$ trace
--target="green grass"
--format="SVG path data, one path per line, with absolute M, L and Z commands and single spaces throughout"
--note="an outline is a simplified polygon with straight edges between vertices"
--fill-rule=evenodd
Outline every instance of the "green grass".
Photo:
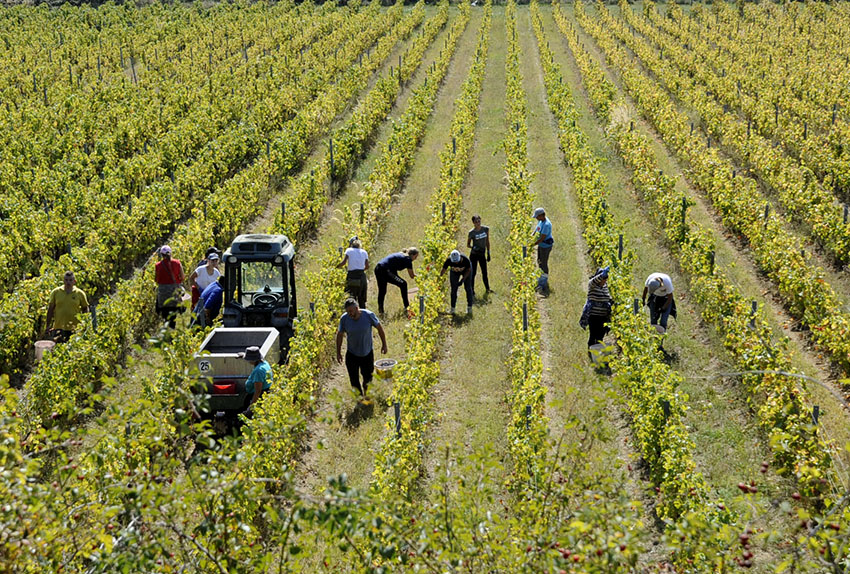
M 440 380 L 433 390 L 437 420 L 429 435 L 429 450 L 425 465 L 430 471 L 444 458 L 446 445 L 454 457 L 487 450 L 488 455 L 501 461 L 507 449 L 506 439 L 507 409 L 504 398 L 510 388 L 505 364 L 511 344 L 511 317 L 506 307 L 510 293 L 510 274 L 506 264 L 509 248 L 507 240 L 510 224 L 507 206 L 507 191 L 504 185 L 504 155 L 501 142 L 504 135 L 505 67 L 506 48 L 504 8 L 493 7 L 490 45 L 470 170 L 463 192 L 463 214 L 457 238 L 459 250 L 467 254 L 466 241 L 473 213 L 481 214 L 482 224 L 490 227 L 492 260 L 488 267 L 490 284 L 494 292 L 486 296 L 480 276 L 476 278 L 476 303 L 472 317 L 467 316 L 465 293 L 461 286 L 458 293 L 458 315 L 450 321 L 451 327 L 443 349 Z M 447 273 L 445 307 L 449 307 L 449 290 Z

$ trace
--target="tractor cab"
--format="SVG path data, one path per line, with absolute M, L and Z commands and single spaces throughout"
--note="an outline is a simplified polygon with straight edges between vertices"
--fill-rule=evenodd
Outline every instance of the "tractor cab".
M 238 236 L 222 257 L 225 265 L 225 277 L 223 311 L 223 324 L 225 328 L 248 327 L 275 327 L 280 333 L 281 360 L 284 360 L 293 331 L 293 320 L 296 315 L 296 292 L 294 270 L 294 247 L 285 235 L 248 234 Z

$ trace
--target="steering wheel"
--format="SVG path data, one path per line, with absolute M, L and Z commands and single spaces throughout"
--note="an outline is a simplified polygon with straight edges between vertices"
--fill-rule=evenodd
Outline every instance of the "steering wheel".
M 279 298 L 278 294 L 270 293 L 256 293 L 252 298 L 252 304 L 256 305 L 265 306 L 270 306 L 277 302 Z

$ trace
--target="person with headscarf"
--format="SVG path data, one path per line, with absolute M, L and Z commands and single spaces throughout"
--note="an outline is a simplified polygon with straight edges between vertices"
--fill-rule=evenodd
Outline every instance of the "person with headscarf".
M 611 320 L 613 300 L 610 294 L 607 283 L 610 267 L 598 268 L 596 273 L 588 280 L 587 298 L 580 321 L 581 328 L 589 328 L 588 347 L 601 343 L 604 337 L 609 331 L 608 324 Z
M 463 284 L 466 292 L 467 304 L 467 313 L 471 313 L 474 298 L 472 285 L 471 262 L 469 258 L 462 254 L 457 250 L 453 250 L 449 256 L 444 262 L 441 271 L 441 276 L 445 274 L 446 270 L 450 268 L 449 276 L 451 289 L 450 294 L 451 307 L 450 311 L 453 315 L 455 312 L 459 286 Z

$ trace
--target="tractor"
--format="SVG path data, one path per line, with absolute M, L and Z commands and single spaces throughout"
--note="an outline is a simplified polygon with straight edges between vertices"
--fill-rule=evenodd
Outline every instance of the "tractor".
M 293 334 L 293 321 L 296 316 L 296 290 L 294 272 L 294 247 L 285 235 L 248 234 L 238 236 L 223 255 L 225 281 L 224 285 L 222 327 L 212 329 L 194 356 L 201 384 L 206 386 L 206 393 L 209 397 L 209 414 L 218 433 L 225 434 L 249 404 L 250 397 L 245 390 L 245 382 L 253 367 L 240 356 L 247 346 L 258 346 L 268 363 L 282 363 L 286 361 L 290 340 Z

